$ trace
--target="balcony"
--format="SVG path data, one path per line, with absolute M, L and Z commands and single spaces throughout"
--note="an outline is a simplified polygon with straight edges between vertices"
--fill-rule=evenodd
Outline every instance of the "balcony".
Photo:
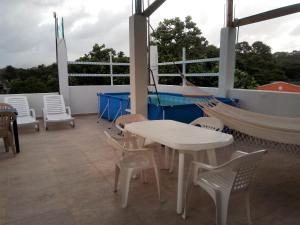
M 188 219 L 184 221 L 176 212 L 177 172 L 171 174 L 165 170 L 161 170 L 162 193 L 165 203 L 159 203 L 156 192 L 153 171 L 148 171 L 149 183 L 144 185 L 141 179 L 132 180 L 129 198 L 128 208 L 122 210 L 121 205 L 120 194 L 113 193 L 114 168 L 114 161 L 119 155 L 106 144 L 103 131 L 109 129 L 115 131 L 110 122 L 104 121 L 96 124 L 97 119 L 96 115 L 76 116 L 76 127 L 73 129 L 63 125 L 52 127 L 46 132 L 41 125 L 41 132 L 34 132 L 26 129 L 20 130 L 21 153 L 14 158 L 11 153 L 5 153 L 1 145 L 0 162 L 0 225 L 36 225 L 41 224 L 46 225 L 63 224 L 67 225 L 118 224 L 165 224 L 209 224 L 214 224 L 215 218 L 215 212 L 214 203 L 207 194 L 199 189 L 195 190 Z M 272 224 L 276 225 L 297 224 L 299 220 L 300 198 L 300 181 L 298 172 L 300 168 L 299 157 L 281 152 L 272 151 L 265 157 L 258 170 L 251 187 L 251 205 L 253 224 Z M 244 206 L 242 197 L 236 196 L 230 200 L 228 224 L 238 225 L 246 223 Z M 227 149 L 226 151 L 217 151 L 217 157 L 220 162 L 227 160 L 232 151 Z

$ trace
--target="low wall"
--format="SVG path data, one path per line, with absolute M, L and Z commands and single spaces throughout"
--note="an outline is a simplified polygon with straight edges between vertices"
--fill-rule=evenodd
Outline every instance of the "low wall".
M 98 85 L 100 86 L 71 86 L 69 87 L 70 95 L 69 93 L 70 99 L 70 104 L 72 112 L 72 114 L 80 114 L 97 113 L 98 111 L 98 102 L 97 93 L 100 92 L 106 93 L 115 92 L 129 92 L 131 86 L 127 85 L 102 86 Z
M 31 94 L 4 94 L 0 95 L 0 102 L 4 102 L 4 98 L 8 96 L 26 96 L 28 100 L 29 106 L 31 108 L 35 109 L 37 118 L 38 117 L 42 117 L 43 100 L 43 96 L 45 95 L 54 94 L 59 94 L 57 93 L 35 93 Z
M 269 91 L 256 90 L 238 89 L 231 89 L 229 92 L 229 98 L 235 98 L 239 99 L 239 107 L 255 112 L 267 114 L 279 116 L 296 117 L 300 117 L 300 93 L 279 92 Z

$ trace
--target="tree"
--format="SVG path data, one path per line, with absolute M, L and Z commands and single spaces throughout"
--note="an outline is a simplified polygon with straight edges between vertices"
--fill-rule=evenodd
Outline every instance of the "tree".
M 124 52 L 117 52 L 112 48 L 106 48 L 105 44 L 100 45 L 96 43 L 93 47 L 91 51 L 75 61 L 92 62 L 110 62 L 110 54 L 112 54 L 112 62 L 120 62 L 125 63 L 129 62 L 129 57 L 125 56 Z M 110 67 L 106 65 L 69 65 L 69 73 L 90 74 L 110 74 Z M 111 81 L 109 77 L 70 77 L 69 80 L 70 85 L 74 86 L 79 85 L 109 85 Z M 113 66 L 113 70 L 114 74 L 129 74 L 129 67 L 125 66 Z M 129 84 L 129 79 L 125 77 L 114 77 L 114 84 Z
M 283 81 L 287 79 L 287 78 L 282 70 L 278 65 L 275 60 L 271 52 L 271 48 L 267 45 L 262 42 L 258 41 L 249 46 L 248 42 L 241 42 L 236 45 L 236 68 L 241 71 L 245 72 L 257 82 L 257 85 L 261 85 L 269 83 L 273 81 Z
M 182 48 L 185 47 L 189 59 L 202 58 L 206 56 L 204 51 L 208 44 L 208 42 L 205 37 L 203 37 L 201 31 L 192 20 L 191 16 L 187 16 L 184 21 L 181 21 L 179 17 L 176 17 L 172 19 L 164 19 L 163 22 L 160 22 L 157 28 L 153 31 L 151 35 L 153 38 L 153 44 L 158 45 L 159 61 L 169 61 L 173 60 L 175 61 L 181 59 L 182 53 Z
M 201 31 L 193 21 L 191 17 L 187 16 L 183 22 L 177 17 L 171 19 L 164 19 L 153 32 L 151 35 L 153 38 L 152 44 L 156 44 L 158 47 L 158 51 L 159 61 L 164 62 L 168 62 L 177 61 L 182 59 L 182 49 L 186 48 L 186 59 L 198 59 L 212 57 L 218 57 L 219 53 L 219 49 L 212 45 L 208 45 L 207 39 L 203 36 Z M 191 64 L 187 66 L 187 73 L 213 72 L 218 70 L 218 65 L 215 63 L 203 63 L 199 64 Z M 180 77 L 160 77 L 160 83 L 180 84 L 182 81 Z M 178 69 L 182 69 L 181 67 L 171 66 L 159 66 L 159 73 L 177 73 Z M 207 81 L 215 80 L 215 78 L 208 78 L 204 79 L 190 76 L 189 81 L 199 84 L 206 80 Z
M 254 77 L 250 76 L 246 72 L 236 69 L 235 71 L 234 86 L 235 88 L 248 89 L 253 89 L 257 86 L 257 82 Z

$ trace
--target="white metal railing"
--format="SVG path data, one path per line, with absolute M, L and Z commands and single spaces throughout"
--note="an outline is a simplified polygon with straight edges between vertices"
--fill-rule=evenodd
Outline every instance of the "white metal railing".
M 154 67 L 157 71 L 159 66 L 170 66 L 175 64 L 176 65 L 182 65 L 182 69 L 181 74 L 179 73 L 158 73 L 158 70 L 157 72 L 157 76 L 160 77 L 176 77 L 184 75 L 186 77 L 217 77 L 219 76 L 219 72 L 196 73 L 187 73 L 186 70 L 186 66 L 189 64 L 194 64 L 212 62 L 219 62 L 219 58 L 210 58 L 200 59 L 186 60 L 186 51 L 184 47 L 182 50 L 182 60 L 180 61 L 168 62 L 161 62 L 157 64 L 157 67 Z M 94 73 L 96 74 L 84 73 L 69 73 L 68 76 L 73 77 L 110 77 L 111 79 L 111 84 L 113 87 L 113 78 L 116 77 L 129 77 L 129 74 L 114 74 L 113 70 L 113 66 L 130 66 L 130 63 L 113 62 L 112 59 L 112 55 L 110 52 L 110 58 L 109 62 L 93 62 L 71 61 L 67 61 L 68 65 L 92 65 L 109 66 L 110 73 L 106 74 L 100 74 Z M 185 85 L 185 83 L 183 80 L 182 84 Z
M 113 66 L 128 66 L 131 64 L 129 63 L 114 62 L 113 63 L 111 51 L 109 54 L 109 62 L 91 62 L 73 61 L 68 61 L 67 64 L 70 65 L 94 65 L 109 66 L 110 70 L 110 73 L 108 74 L 102 74 L 92 73 L 94 74 L 86 73 L 68 73 L 68 76 L 71 77 L 110 77 L 112 87 L 113 85 L 113 78 L 116 77 L 129 77 L 129 74 L 114 74 L 113 70 Z
M 186 50 L 184 47 L 182 50 L 182 60 L 180 61 L 168 62 L 164 62 L 158 63 L 158 66 L 175 65 L 182 65 L 182 69 L 181 74 L 177 73 L 158 73 L 158 77 L 176 77 L 180 76 L 181 78 L 182 74 L 184 77 L 219 77 L 219 72 L 215 73 L 211 72 L 203 73 L 187 73 L 186 70 L 186 66 L 189 64 L 194 64 L 212 62 L 219 62 L 220 58 L 208 58 L 202 59 L 186 60 Z M 186 85 L 184 81 L 184 79 L 182 79 L 182 85 L 184 86 Z

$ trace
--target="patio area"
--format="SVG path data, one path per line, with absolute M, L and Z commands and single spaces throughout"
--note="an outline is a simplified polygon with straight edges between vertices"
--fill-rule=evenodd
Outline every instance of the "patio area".
M 2 141 L 0 147 L 0 225 L 126 225 L 133 225 L 137 224 L 150 225 L 196 224 L 207 225 L 215 224 L 215 209 L 214 204 L 210 197 L 201 188 L 196 188 L 191 202 L 189 215 L 187 220 L 183 220 L 176 212 L 177 169 L 171 174 L 166 170 L 160 170 L 162 193 L 164 202 L 159 204 L 155 185 L 154 174 L 149 170 L 149 181 L 146 185 L 139 179 L 133 180 L 130 189 L 128 207 L 124 210 L 121 206 L 121 198 L 119 193 L 113 193 L 114 171 L 114 161 L 120 155 L 106 143 L 103 131 L 111 127 L 111 123 L 104 121 L 97 123 L 96 115 L 77 116 L 74 130 L 67 125 L 63 126 L 49 127 L 49 131 L 45 131 L 42 126 L 40 132 L 34 132 L 25 129 L 20 131 L 20 141 L 21 153 L 15 157 L 10 153 L 5 153 Z M 299 224 L 300 205 L 300 160 L 299 156 L 270 151 L 263 159 L 252 184 L 251 195 L 251 205 L 253 224 L 260 225 L 294 225 Z M 247 223 L 243 198 L 236 196 L 230 199 L 228 225 L 241 225 Z M 219 162 L 228 160 L 232 150 L 217 151 L 217 157 Z M 157 158 L 162 159 L 157 152 Z

